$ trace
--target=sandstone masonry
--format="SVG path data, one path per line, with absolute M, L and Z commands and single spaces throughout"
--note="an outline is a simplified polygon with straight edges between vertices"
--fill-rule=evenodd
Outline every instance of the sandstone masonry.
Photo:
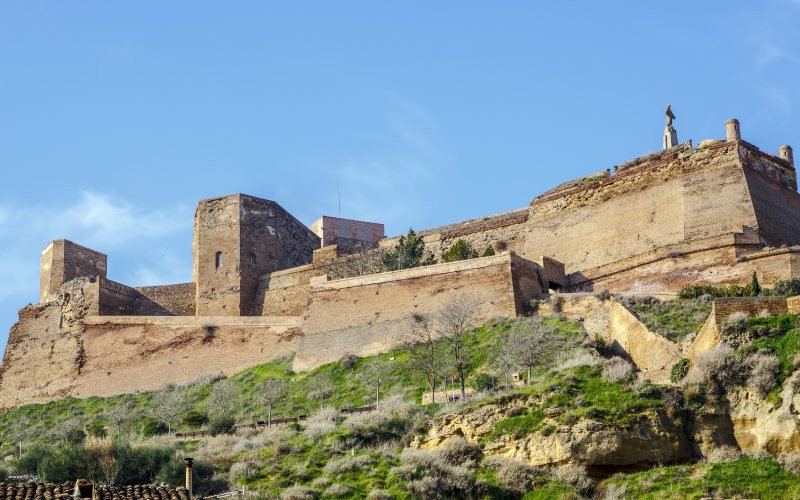
M 531 302 L 556 290 L 670 293 L 688 283 L 746 283 L 754 271 L 763 284 L 800 276 L 800 203 L 791 147 L 783 145 L 776 157 L 741 139 L 738 122 L 728 122 L 725 140 L 705 140 L 696 149 L 688 142 L 570 181 L 533 198 L 528 207 L 420 231 L 427 248 L 438 258 L 459 239 L 466 240 L 481 253 L 490 245 L 498 255 L 421 268 L 376 274 L 374 255 L 397 244 L 397 237 L 384 238 L 383 224 L 323 216 L 309 229 L 274 201 L 238 194 L 199 201 L 194 220 L 192 283 L 133 287 L 107 279 L 107 255 L 65 240 L 52 241 L 41 254 L 40 303 L 23 308 L 12 330 L 0 370 L 0 409 L 67 396 L 106 395 L 154 388 L 208 374 L 227 373 L 293 353 L 298 371 L 350 354 L 363 355 L 390 349 L 402 339 L 412 314 L 432 312 L 446 302 L 467 295 L 481 300 L 481 319 L 532 313 Z M 608 319 L 596 323 L 609 325 L 616 341 L 654 370 L 663 370 L 676 355 L 667 345 L 652 360 L 636 350 L 651 335 L 620 309 L 610 306 Z M 716 315 L 745 305 L 719 302 Z

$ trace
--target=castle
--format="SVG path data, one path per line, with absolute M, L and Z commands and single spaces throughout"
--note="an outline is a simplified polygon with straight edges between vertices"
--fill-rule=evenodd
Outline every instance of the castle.
M 679 144 L 670 120 L 664 139 L 665 149 L 566 183 L 536 197 L 526 208 L 418 232 L 437 260 L 460 238 L 481 252 L 491 245 L 497 255 L 389 272 L 373 272 L 368 257 L 396 246 L 397 238 L 386 238 L 382 224 L 324 216 L 307 228 L 275 202 L 241 194 L 199 201 L 194 219 L 192 283 L 133 288 L 107 279 L 107 255 L 66 240 L 52 241 L 42 253 L 39 303 L 22 308 L 10 334 L 0 371 L 0 409 L 69 396 L 85 397 L 156 389 L 168 383 L 184 383 L 206 374 L 230 373 L 283 356 L 294 355 L 294 370 L 306 370 L 349 354 L 364 355 L 387 351 L 403 339 L 412 314 L 433 312 L 456 297 L 470 295 L 479 300 L 481 319 L 530 314 L 532 301 L 550 293 L 601 290 L 664 293 L 695 282 L 719 284 L 747 282 L 754 271 L 763 283 L 800 276 L 800 203 L 791 147 L 782 146 L 776 157 L 741 139 L 738 120 L 726 123 L 726 139 Z

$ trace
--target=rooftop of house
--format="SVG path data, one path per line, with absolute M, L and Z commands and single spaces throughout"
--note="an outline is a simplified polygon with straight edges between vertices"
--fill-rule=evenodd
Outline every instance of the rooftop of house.
M 117 486 L 113 486 L 89 483 L 81 483 L 77 489 L 74 482 L 57 483 L 11 482 L 0 482 L 0 500 L 56 500 L 79 499 L 83 498 L 97 500 L 190 500 L 190 496 L 186 488 L 160 484 Z

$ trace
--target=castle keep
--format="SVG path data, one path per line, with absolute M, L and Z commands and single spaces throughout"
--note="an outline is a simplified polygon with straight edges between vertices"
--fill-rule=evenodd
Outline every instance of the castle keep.
M 672 292 L 689 283 L 745 283 L 754 271 L 763 283 L 800 276 L 800 200 L 791 147 L 784 146 L 774 156 L 741 139 L 738 121 L 726 123 L 726 139 L 678 144 L 675 129 L 665 131 L 665 149 L 569 182 L 535 197 L 526 208 L 420 231 L 427 248 L 437 259 L 460 238 L 481 252 L 491 245 L 497 255 L 389 272 L 351 269 L 361 256 L 395 247 L 398 238 L 385 236 L 382 224 L 324 216 L 308 228 L 275 202 L 241 194 L 199 201 L 194 220 L 192 283 L 133 288 L 107 279 L 107 255 L 63 239 L 50 243 L 42 253 L 39 303 L 23 308 L 11 332 L 0 370 L 0 409 L 72 395 L 80 397 L 156 389 L 167 383 L 184 383 L 205 374 L 230 373 L 293 353 L 295 370 L 305 370 L 350 354 L 365 355 L 386 351 L 399 343 L 407 331 L 411 314 L 432 312 L 448 301 L 467 294 L 481 301 L 481 319 L 531 314 L 531 302 L 554 291 L 610 291 Z

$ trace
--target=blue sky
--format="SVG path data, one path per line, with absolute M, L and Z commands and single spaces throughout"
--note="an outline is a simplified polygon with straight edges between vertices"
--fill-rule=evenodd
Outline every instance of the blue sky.
M 33 1 L 0 3 L 0 349 L 20 307 L 37 300 L 39 253 L 50 239 L 67 238 L 109 254 L 109 278 L 135 286 L 190 281 L 192 215 L 197 199 L 240 191 L 275 200 L 308 225 L 322 214 L 337 215 L 336 182 L 341 182 L 342 216 L 384 222 L 390 235 L 525 206 L 535 195 L 565 180 L 606 168 L 660 148 L 665 104 L 672 103 L 680 141 L 723 137 L 726 118 L 739 117 L 744 138 L 773 153 L 783 142 L 799 146 L 800 2 L 787 0 L 755 2 L 416 2 L 161 2 Z

